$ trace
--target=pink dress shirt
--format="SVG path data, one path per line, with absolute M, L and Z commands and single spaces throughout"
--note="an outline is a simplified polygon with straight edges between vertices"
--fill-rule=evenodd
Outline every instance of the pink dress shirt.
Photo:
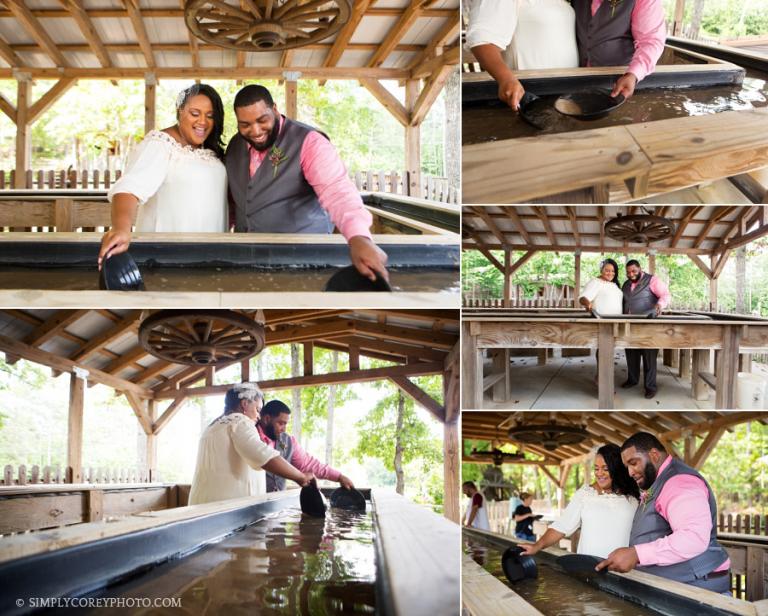
M 649 543 L 634 545 L 641 566 L 653 565 L 666 566 L 686 561 L 704 552 L 708 547 L 712 525 L 708 499 L 708 491 L 704 482 L 696 476 L 679 474 L 674 476 L 667 481 L 655 501 L 655 509 L 669 524 L 672 529 L 672 533 Z M 658 474 L 662 473 L 671 462 L 673 457 L 669 456 L 658 470 Z M 716 571 L 726 570 L 731 566 L 728 558 Z
M 342 474 L 340 471 L 334 469 L 328 465 L 322 463 L 304 450 L 294 436 L 290 436 L 293 446 L 290 464 L 302 472 L 312 472 L 316 477 L 338 482 Z M 256 425 L 262 441 L 274 449 L 276 448 L 275 442 L 266 435 L 261 426 L 257 423 Z
M 301 168 L 305 178 L 317 194 L 321 207 L 328 212 L 332 221 L 347 240 L 355 236 L 371 238 L 370 227 L 372 223 L 372 215 L 363 205 L 359 192 L 348 177 L 345 166 L 330 141 L 317 131 L 312 131 L 307 136 L 302 145 L 300 157 Z M 250 158 L 249 171 L 251 178 L 268 154 L 269 150 L 258 151 L 248 143 L 248 149 Z M 280 132 L 284 125 L 280 116 Z
M 649 285 L 649 288 L 652 293 L 658 297 L 658 304 L 661 304 L 662 309 L 666 309 L 671 304 L 671 295 L 667 286 L 660 278 L 654 275 L 651 275 L 651 281 Z M 638 283 L 631 283 L 631 290 L 633 291 Z
M 663 51 L 666 38 L 666 29 L 664 12 L 661 0 L 636 0 L 631 16 L 631 29 L 634 40 L 635 50 L 627 72 L 634 74 L 639 82 L 653 71 Z M 593 17 L 604 0 L 592 0 L 591 11 Z

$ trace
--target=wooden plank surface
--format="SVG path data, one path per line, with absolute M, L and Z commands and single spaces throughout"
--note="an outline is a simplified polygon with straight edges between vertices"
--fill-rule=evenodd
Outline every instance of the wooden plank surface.
M 371 493 L 377 531 L 377 546 L 386 564 L 377 574 L 384 576 L 388 587 L 395 616 L 455 614 L 460 603 L 460 543 L 461 527 L 445 518 L 409 501 L 396 493 L 375 488 Z
M 462 554 L 462 604 L 471 616 L 544 616 L 541 612 L 531 605 L 501 581 L 490 574 L 473 560 L 470 556 Z
M 613 325 L 609 324 L 599 324 L 598 349 L 599 354 L 598 363 L 598 408 L 603 409 L 612 409 L 614 406 L 614 389 L 615 385 L 614 356 L 615 341 L 613 331 Z
M 462 148 L 463 162 L 463 191 L 464 203 L 492 204 L 501 203 L 522 203 L 534 198 L 641 176 L 648 173 L 651 163 L 632 136 L 625 127 L 610 127 L 576 132 L 504 140 L 496 142 L 471 145 Z

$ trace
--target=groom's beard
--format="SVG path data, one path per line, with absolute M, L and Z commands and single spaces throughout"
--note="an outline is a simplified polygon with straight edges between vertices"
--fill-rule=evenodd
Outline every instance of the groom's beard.
M 279 123 L 276 119 L 272 129 L 268 138 L 264 144 L 258 144 L 254 142 L 249 139 L 248 140 L 252 147 L 258 151 L 262 151 L 269 150 L 273 146 L 277 139 L 279 132 Z
M 275 431 L 273 425 L 270 424 L 265 427 L 264 426 L 264 431 L 267 437 L 274 441 L 276 440 L 276 436 Z
M 657 477 L 657 470 L 649 460 L 646 465 L 643 472 L 643 477 L 641 478 L 641 482 L 637 482 L 640 489 L 646 490 L 650 488 L 655 481 Z

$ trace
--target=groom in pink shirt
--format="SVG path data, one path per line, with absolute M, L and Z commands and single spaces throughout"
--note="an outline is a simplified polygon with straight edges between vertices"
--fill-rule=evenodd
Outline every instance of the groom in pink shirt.
M 717 514 L 715 497 L 706 480 L 694 469 L 668 454 L 661 442 L 653 434 L 638 432 L 623 443 L 621 450 L 622 460 L 641 491 L 641 501 L 634 517 L 628 547 L 616 549 L 597 565 L 597 570 L 607 568 L 612 571 L 626 572 L 635 569 L 723 594 L 730 594 L 730 561 L 727 553 L 717 541 Z

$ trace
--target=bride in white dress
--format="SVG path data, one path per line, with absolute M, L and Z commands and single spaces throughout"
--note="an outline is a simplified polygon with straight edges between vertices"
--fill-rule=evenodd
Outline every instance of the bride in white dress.
M 470 8 L 469 21 L 466 37 L 466 47 L 470 49 L 482 67 L 495 79 L 499 86 L 499 98 L 516 110 L 525 91 L 513 71 L 530 69 L 573 68 L 579 65 L 576 37 L 574 8 L 565 0 L 474 0 Z
M 619 447 L 610 443 L 597 450 L 594 466 L 595 482 L 579 489 L 558 520 L 554 522 L 536 543 L 522 545 L 525 554 L 533 555 L 542 549 L 557 544 L 564 536 L 569 536 L 581 527 L 581 531 L 577 552 L 604 558 L 616 548 L 628 546 L 633 518 L 638 505 L 639 491 L 636 482 L 632 480 L 622 462 Z
M 112 205 L 112 228 L 104 235 L 99 255 L 99 267 L 104 258 L 127 251 L 131 238 L 131 229 L 135 216 L 137 232 L 223 232 L 227 230 L 227 178 L 223 162 L 224 152 L 222 140 L 224 113 L 222 102 L 217 92 L 207 84 L 196 84 L 181 92 L 177 100 L 177 124 L 164 129 L 150 131 L 130 156 L 125 173 L 110 189 L 108 197 Z

